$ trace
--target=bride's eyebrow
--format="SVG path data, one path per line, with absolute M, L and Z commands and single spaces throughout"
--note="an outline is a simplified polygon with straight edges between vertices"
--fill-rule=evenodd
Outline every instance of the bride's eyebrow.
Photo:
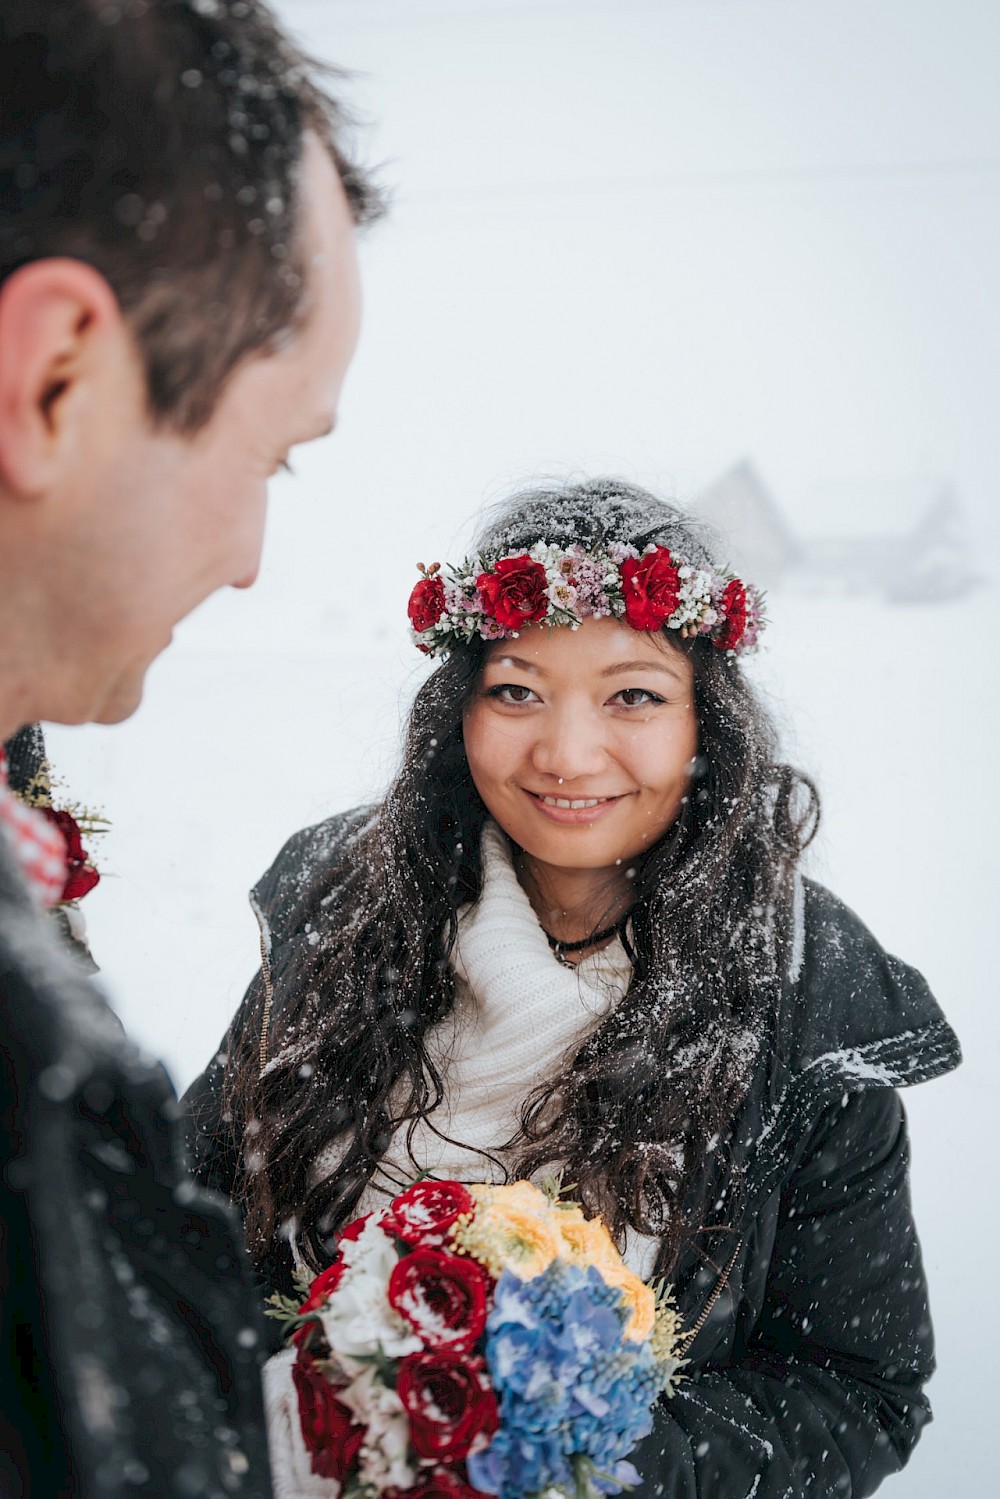
M 519 670 L 540 674 L 541 669 L 535 664 L 523 658 L 506 653 L 488 660 L 485 664 L 486 668 L 506 669 L 512 667 Z
M 644 659 L 616 663 L 603 671 L 602 676 L 609 677 L 630 674 L 641 671 L 665 673 L 681 684 L 685 681 L 684 675 L 668 661 L 658 662 Z

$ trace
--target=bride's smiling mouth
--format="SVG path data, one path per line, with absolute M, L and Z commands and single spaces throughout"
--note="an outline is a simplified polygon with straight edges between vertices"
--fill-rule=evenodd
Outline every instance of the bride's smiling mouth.
M 561 823 L 587 823 L 595 821 L 624 799 L 622 795 L 572 798 L 545 793 L 541 793 L 522 787 L 526 795 L 539 812 L 551 820 Z

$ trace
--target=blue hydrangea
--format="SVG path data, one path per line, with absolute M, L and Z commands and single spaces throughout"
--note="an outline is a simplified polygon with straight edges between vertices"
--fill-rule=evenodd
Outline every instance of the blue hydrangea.
M 651 1409 L 661 1386 L 649 1344 L 623 1340 L 628 1317 L 620 1292 L 606 1284 L 597 1270 L 555 1260 L 542 1274 L 524 1282 L 506 1270 L 497 1283 L 494 1304 L 488 1319 L 485 1352 L 500 1413 L 500 1426 L 487 1450 L 468 1458 L 469 1478 L 476 1487 L 505 1499 L 521 1499 L 551 1486 L 575 1489 L 573 1458 L 584 1460 L 595 1487 L 608 1494 L 619 1493 L 622 1484 L 637 1482 L 637 1475 L 625 1458 L 652 1426 Z

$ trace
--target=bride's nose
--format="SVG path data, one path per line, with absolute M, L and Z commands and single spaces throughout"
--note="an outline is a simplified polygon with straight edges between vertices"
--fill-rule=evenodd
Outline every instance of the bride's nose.
M 574 710 L 569 708 L 547 713 L 539 723 L 537 736 L 533 742 L 531 756 L 533 768 L 541 775 L 568 782 L 599 774 L 605 769 L 608 757 L 600 725 L 586 709 Z

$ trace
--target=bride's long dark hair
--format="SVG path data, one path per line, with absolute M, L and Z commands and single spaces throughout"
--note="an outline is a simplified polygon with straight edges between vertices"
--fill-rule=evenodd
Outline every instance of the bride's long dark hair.
M 513 1155 L 518 1176 L 559 1167 L 583 1204 L 602 1213 L 617 1236 L 628 1226 L 663 1237 L 660 1269 L 670 1270 L 686 1233 L 700 1225 L 706 1160 L 726 1141 L 777 1008 L 790 953 L 794 870 L 819 821 L 818 795 L 808 778 L 779 761 L 774 727 L 738 665 L 703 638 L 685 642 L 670 632 L 670 647 L 686 652 L 693 667 L 699 743 L 689 795 L 673 828 L 636 863 L 630 935 L 635 969 L 625 998 L 558 1073 L 526 1100 Z M 427 1033 L 455 1004 L 451 955 L 460 908 L 481 893 L 480 837 L 486 814 L 468 770 L 462 736 L 463 713 L 475 690 L 487 646 L 478 641 L 455 649 L 420 688 L 410 715 L 401 767 L 384 800 L 303 890 L 292 925 L 311 936 L 277 987 L 263 1073 L 259 1050 L 262 986 L 258 984 L 256 1020 L 231 1039 L 225 1086 L 228 1108 L 244 1136 L 237 1196 L 244 1208 L 248 1243 L 260 1263 L 270 1260 L 278 1236 L 293 1222 L 306 1257 L 318 1268 L 329 1261 L 332 1235 L 350 1216 L 395 1130 L 434 1113 L 444 1086 L 427 1049 Z M 502 506 L 478 541 L 482 553 L 528 548 L 536 542 L 657 541 L 702 566 L 712 561 L 704 536 L 692 519 L 644 491 L 612 479 L 521 492 Z M 310 1175 L 318 1154 L 339 1134 L 346 1150 L 338 1167 L 317 1184 Z

